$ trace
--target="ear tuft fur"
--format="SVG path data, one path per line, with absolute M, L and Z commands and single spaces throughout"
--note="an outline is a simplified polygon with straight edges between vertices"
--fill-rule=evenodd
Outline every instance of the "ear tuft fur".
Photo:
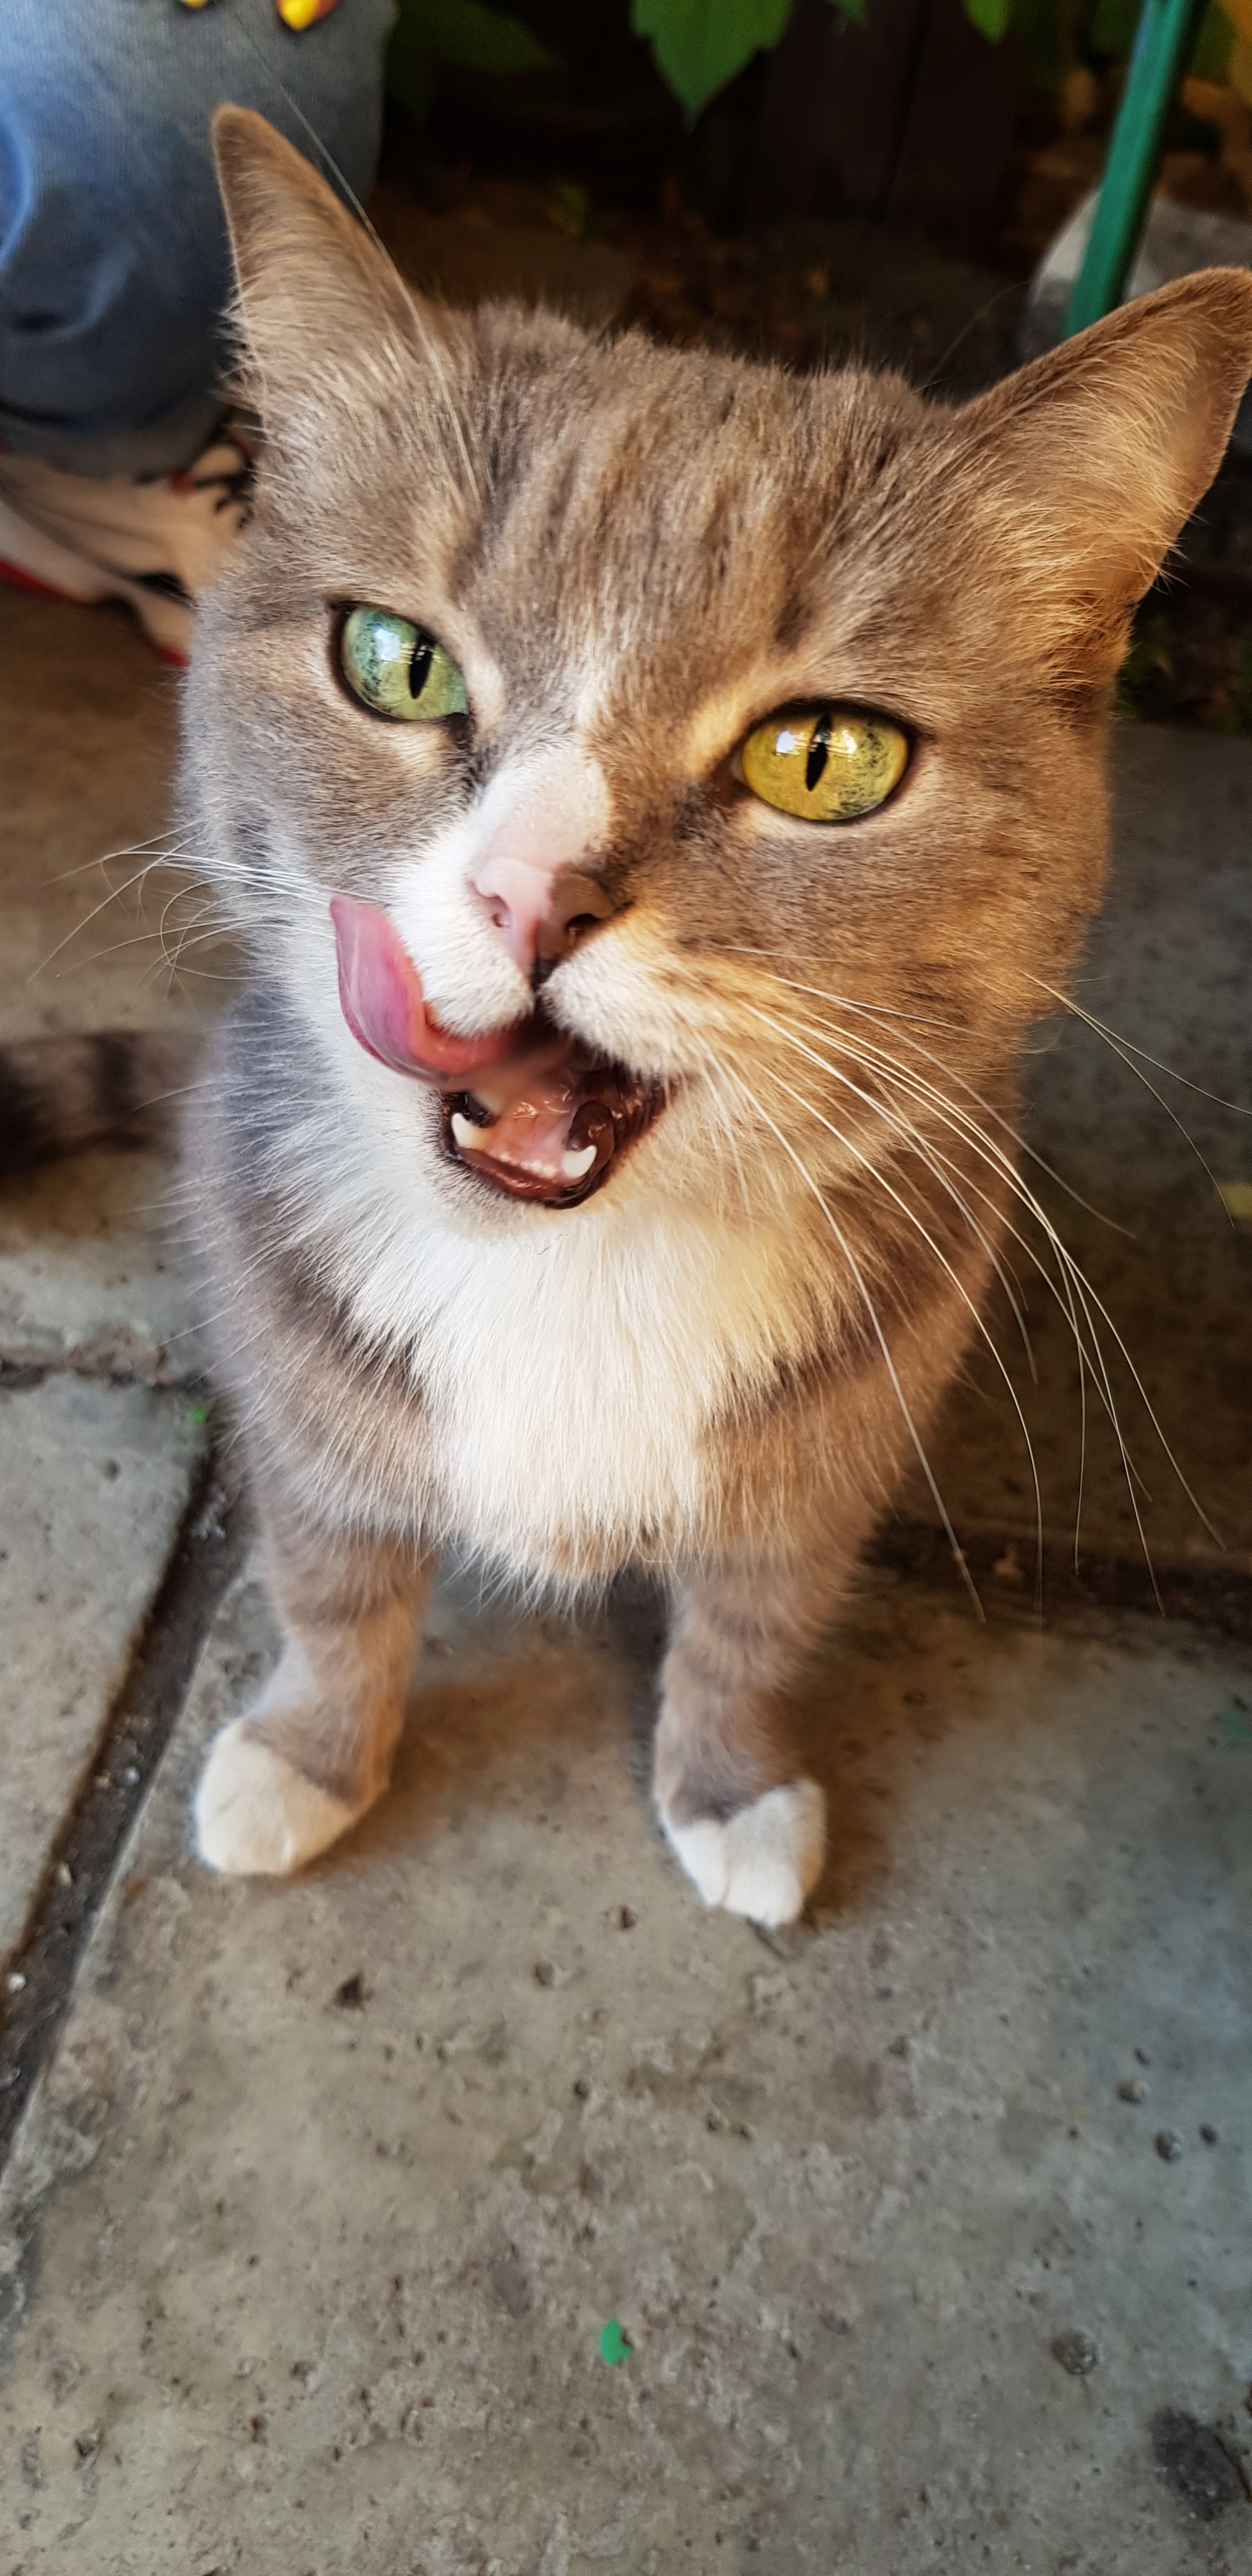
M 367 335 L 389 331 L 410 338 L 419 317 L 417 304 L 381 249 L 299 152 L 258 113 L 229 104 L 218 109 L 211 125 L 215 158 L 234 259 L 238 291 L 236 321 L 244 356 L 245 390 L 263 413 L 275 411 L 305 384 L 314 365 L 349 365 Z
M 1252 273 L 1232 268 L 1198 272 L 1123 307 L 1014 375 L 958 415 L 974 446 L 963 461 L 984 480 L 1005 541 L 1028 556 L 1033 591 L 1058 629 L 1056 653 L 1107 677 L 1124 650 L 1128 619 L 1218 469 L 1252 365 Z

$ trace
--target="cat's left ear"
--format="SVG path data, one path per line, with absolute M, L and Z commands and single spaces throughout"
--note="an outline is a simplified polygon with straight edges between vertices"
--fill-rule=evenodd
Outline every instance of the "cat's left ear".
M 237 318 L 248 391 L 273 433 L 292 404 L 338 364 L 360 370 L 362 346 L 389 333 L 409 343 L 430 338 L 431 321 L 362 223 L 352 216 L 304 158 L 262 117 L 250 110 L 225 105 L 215 113 L 212 130 L 217 173 L 230 234 L 238 289 Z
M 1112 670 L 1124 649 L 1127 619 L 1218 469 L 1252 365 L 1252 273 L 1230 268 L 1198 272 L 1127 305 L 1006 380 L 960 412 L 962 470 L 977 476 L 1005 554 L 1018 558 L 1049 634 L 1038 639 L 1093 675 Z

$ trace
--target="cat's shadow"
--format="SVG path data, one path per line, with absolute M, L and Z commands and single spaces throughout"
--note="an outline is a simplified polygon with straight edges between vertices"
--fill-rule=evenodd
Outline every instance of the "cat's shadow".
M 390 1792 L 316 1868 L 329 1874 L 346 1859 L 419 1852 L 431 1836 L 490 1810 L 542 1829 L 560 1818 L 577 1780 L 599 1761 L 606 1800 L 633 1794 L 664 1864 L 676 1870 L 651 1812 L 651 1742 L 667 1612 L 662 1589 L 635 1578 L 618 1584 L 600 1613 L 581 1619 L 520 1616 L 506 1605 L 483 1606 L 465 1578 L 445 1583 L 425 1640 Z M 810 1927 L 865 1908 L 891 1867 L 896 1809 L 916 1791 L 929 1748 L 956 1727 L 977 1723 L 983 1697 L 970 1630 L 958 1610 L 908 1600 L 889 1578 L 874 1580 L 854 1615 L 817 1657 L 791 1708 L 791 1730 L 801 1764 L 827 1793 L 828 1847 L 825 1868 L 806 1912 Z
M 315 1867 L 330 1872 L 340 1857 L 419 1851 L 425 1839 L 474 1812 L 514 1813 L 542 1828 L 567 1804 L 576 1776 L 602 1756 L 605 1777 L 620 1786 L 623 1745 L 641 1800 L 647 1797 L 646 1745 L 664 1630 L 664 1602 L 632 1601 L 624 1621 L 616 1601 L 583 1618 L 520 1611 L 507 1600 L 483 1599 L 472 1575 L 454 1570 L 442 1577 L 425 1631 L 390 1789 L 376 1807 Z

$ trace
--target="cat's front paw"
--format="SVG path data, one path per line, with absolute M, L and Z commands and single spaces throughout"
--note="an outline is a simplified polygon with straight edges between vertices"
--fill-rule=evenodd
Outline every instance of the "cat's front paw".
M 194 1800 L 195 1843 L 200 1859 L 213 1869 L 231 1875 L 289 1875 L 326 1849 L 357 1820 L 358 1811 L 326 1793 L 238 1719 L 223 1729 L 212 1745 Z
M 822 1789 L 812 1780 L 802 1779 L 769 1791 L 725 1821 L 705 1818 L 678 1825 L 662 1806 L 661 1823 L 672 1848 L 706 1904 L 721 1907 L 763 1925 L 776 1926 L 794 1921 L 821 1872 L 825 1848 L 825 1801 Z

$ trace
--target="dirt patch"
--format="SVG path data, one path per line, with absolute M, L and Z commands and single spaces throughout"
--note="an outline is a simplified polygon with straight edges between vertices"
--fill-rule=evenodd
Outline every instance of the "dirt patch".
M 1157 2414 L 1152 2425 L 1153 2446 L 1160 2480 L 1177 2496 L 1193 2519 L 1210 2523 L 1236 2503 L 1249 2501 L 1243 2475 L 1217 2433 L 1185 2412 L 1166 2408 Z

